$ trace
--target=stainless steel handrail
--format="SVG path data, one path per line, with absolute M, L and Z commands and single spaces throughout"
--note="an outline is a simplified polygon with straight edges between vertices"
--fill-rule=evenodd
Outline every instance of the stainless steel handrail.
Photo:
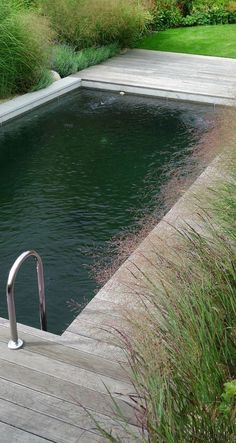
M 35 257 L 36 263 L 36 267 L 38 284 L 39 300 L 40 325 L 42 330 L 46 331 L 47 329 L 46 311 L 45 302 L 44 276 L 43 271 L 43 266 L 41 258 L 35 251 L 31 250 L 23 253 L 17 258 L 10 270 L 7 283 L 6 290 L 9 320 L 10 321 L 11 339 L 8 344 L 8 349 L 20 349 L 23 345 L 23 341 L 18 336 L 16 318 L 14 296 L 14 285 L 17 274 L 21 266 L 26 259 L 31 256 Z

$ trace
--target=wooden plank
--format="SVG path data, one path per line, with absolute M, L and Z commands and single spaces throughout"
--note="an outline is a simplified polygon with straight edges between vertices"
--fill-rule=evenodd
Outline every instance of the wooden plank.
M 115 324 L 114 326 L 109 325 L 104 322 L 104 324 L 100 323 L 93 323 L 92 318 L 88 315 L 84 321 L 84 315 L 83 318 L 78 317 L 68 328 L 67 331 L 77 335 L 77 336 L 81 335 L 92 339 L 95 335 L 99 341 L 105 344 L 110 345 L 119 349 L 121 344 L 119 340 L 118 334 L 114 331 Z M 120 330 L 124 331 L 124 327 Z
M 86 431 L 80 438 L 79 442 L 77 443 L 103 443 L 107 442 L 107 439 L 103 439 L 105 438 L 98 435 L 96 435 L 91 437 L 90 433 L 89 436 Z
M 8 361 L 0 360 L 0 377 L 4 379 L 20 385 L 68 402 L 72 405 L 82 406 L 87 409 L 91 410 L 110 417 L 114 417 L 116 413 L 113 401 L 108 394 L 100 393 L 72 383 L 69 380 L 65 381 L 24 367 L 9 363 Z M 134 411 L 132 407 L 120 398 L 116 398 L 116 404 L 130 423 L 136 424 L 136 421 Z
M 67 335 L 67 330 L 60 336 L 45 332 L 22 324 L 18 324 L 18 328 L 19 334 L 22 332 L 34 337 L 38 337 L 44 339 L 51 342 L 55 342 L 70 348 L 76 349 L 90 355 L 92 354 L 94 357 L 98 356 L 104 359 L 109 360 L 113 362 L 124 363 L 128 361 L 123 350 L 117 347 L 110 345 L 104 344 L 101 340 L 97 340 L 96 337 L 91 338 L 81 335 L 76 335 L 69 333 Z M 1 323 L 4 328 L 9 328 L 9 324 L 8 320 L 2 319 L 0 318 Z M 101 299 L 101 303 L 106 302 Z M 1 320 L 5 320 L 3 324 Z M 102 292 L 100 290 L 99 294 Z
M 115 301 L 110 300 L 105 302 L 103 300 L 103 302 L 95 296 L 88 304 L 84 309 L 82 312 L 84 312 L 88 310 L 93 310 L 99 313 L 106 313 L 108 317 L 111 315 L 114 317 L 117 317 L 122 318 L 123 316 L 122 312 L 122 308 L 117 306 L 114 302 Z
M 0 399 L 0 416 L 2 421 L 7 424 L 41 437 L 57 443 L 77 443 L 80 437 L 84 432 L 84 430 L 80 428 L 55 419 L 38 413 L 10 402 Z
M 204 101 L 206 101 L 208 96 L 211 104 L 214 97 L 218 104 L 223 100 L 234 99 L 236 94 L 236 63 L 234 59 L 228 59 L 194 55 L 169 53 L 156 51 L 138 50 L 130 50 L 125 54 L 114 58 L 99 65 L 84 70 L 79 73 L 83 81 L 96 81 L 94 82 L 117 84 L 136 87 L 147 88 L 169 92 L 175 92 L 180 94 L 184 94 L 185 99 L 188 95 L 192 101 L 192 95 L 204 96 Z
M 118 362 L 122 363 L 126 363 L 127 361 L 124 351 L 116 346 L 85 336 L 72 333 L 66 330 L 61 337 L 62 343 L 64 343 L 68 346 L 82 351 L 94 354 L 109 360 Z
M 107 326 L 122 328 L 125 320 L 122 317 L 114 316 L 109 312 L 110 313 L 104 312 L 100 312 L 96 310 L 91 309 L 90 310 L 89 307 L 85 308 L 71 324 L 68 329 L 69 329 L 71 325 L 75 322 L 79 322 L 79 320 L 83 320 L 91 323 L 94 325 L 104 326 L 104 328 Z
M 187 69 L 181 69 L 181 64 L 174 67 L 170 64 L 164 63 L 161 66 L 160 62 L 155 63 L 145 62 L 142 61 L 142 70 L 140 70 L 140 59 L 136 63 L 116 64 L 116 65 L 107 67 L 105 64 L 98 67 L 94 67 L 93 71 L 89 69 L 82 73 L 82 79 L 90 73 L 93 75 L 97 72 L 111 75 L 114 74 L 120 74 L 122 70 L 126 74 L 137 75 L 141 77 L 160 77 L 168 79 L 173 79 L 173 81 L 178 74 L 178 80 L 184 81 L 186 80 L 199 83 L 199 76 L 207 83 L 211 83 L 215 85 L 220 79 L 220 86 L 226 86 L 235 82 L 236 80 L 236 75 L 225 70 L 220 72 L 206 71 L 195 69 L 193 73 L 193 67 L 191 66 Z
M 80 438 L 78 442 L 79 443 L 104 443 L 109 441 L 108 439 L 98 435 L 97 434 L 94 439 L 94 436 L 90 434 L 92 433 L 85 432 Z M 141 437 L 134 436 L 127 434 L 126 433 L 125 437 L 121 436 L 117 441 L 124 443 L 140 443 L 144 441 Z
M 65 381 L 70 380 L 70 382 L 101 393 L 107 393 L 107 390 L 115 396 L 123 395 L 122 396 L 128 395 L 132 392 L 132 388 L 131 384 L 124 381 L 117 380 L 110 377 L 99 374 L 55 360 L 49 358 L 29 351 L 24 348 L 15 352 L 7 349 L 6 343 L 0 342 L 0 351 L 1 359 L 18 365 L 24 367 L 46 374 Z
M 0 433 L 1 443 L 47 443 L 54 442 L 51 440 L 44 440 L 46 439 L 40 437 L 24 431 L 13 426 L 7 424 L 0 421 Z M 93 441 L 97 441 L 100 443 L 98 439 Z
M 33 353 L 43 355 L 55 360 L 56 360 L 94 372 L 98 374 L 105 375 L 118 380 L 128 381 L 128 367 L 124 368 L 117 362 L 112 362 L 106 359 L 74 349 L 69 348 L 54 341 L 48 341 L 44 339 L 35 337 L 22 331 L 19 336 L 24 340 L 26 349 Z M 0 340 L 6 343 L 9 339 L 10 330 L 6 327 L 0 327 Z
M 156 59 L 165 62 L 179 63 L 186 64 L 194 64 L 199 66 L 199 64 L 209 66 L 213 66 L 218 69 L 222 66 L 228 69 L 236 68 L 236 60 L 222 57 L 218 57 L 210 56 L 189 54 L 160 51 L 140 49 L 135 49 L 127 51 L 124 55 L 116 57 L 124 60 L 134 58 L 138 59 L 142 58 L 151 61 Z M 116 58 L 114 58 L 109 61 L 114 63 L 116 62 Z
M 225 87 L 225 88 L 211 84 L 209 85 L 204 82 L 200 83 L 194 83 L 189 80 L 184 80 L 164 77 L 160 78 L 153 76 L 152 78 L 144 77 L 130 73 L 128 74 L 123 72 L 117 73 L 107 71 L 103 72 L 99 71 L 82 76 L 82 80 L 88 80 L 119 84 L 128 86 L 129 85 L 145 88 L 161 89 L 161 90 L 187 93 L 192 94 L 226 98 L 231 98 L 235 97 L 236 85 L 235 83 L 235 88 L 229 87 Z
M 126 320 L 119 317 L 114 317 L 110 316 L 106 313 L 88 309 L 85 309 L 71 324 L 67 329 L 68 332 L 70 332 L 92 338 L 96 337 L 99 340 L 120 348 L 122 347 L 121 337 L 118 331 L 128 331 L 129 326 Z
M 62 422 L 76 426 L 90 432 L 97 432 L 97 427 L 95 421 L 99 423 L 102 427 L 108 431 L 112 431 L 113 435 L 123 439 L 127 434 L 127 430 L 135 435 L 139 435 L 139 429 L 133 426 L 120 423 L 119 418 L 113 420 L 106 416 L 92 411 L 87 412 L 85 409 L 75 404 L 72 407 L 71 403 L 58 399 L 47 394 L 44 394 L 14 383 L 1 379 L 0 382 L 0 398 L 12 403 L 53 418 L 58 419 Z

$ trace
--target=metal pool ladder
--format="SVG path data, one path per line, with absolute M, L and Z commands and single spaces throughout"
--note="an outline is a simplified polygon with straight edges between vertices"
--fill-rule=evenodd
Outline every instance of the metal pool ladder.
M 21 266 L 26 259 L 31 256 L 35 257 L 37 275 L 39 298 L 39 306 L 40 322 L 41 330 L 47 331 L 46 309 L 45 304 L 45 294 L 44 281 L 43 266 L 41 258 L 38 253 L 33 250 L 31 250 L 22 253 L 16 260 L 11 268 L 9 273 L 7 282 L 6 291 L 8 310 L 9 319 L 10 323 L 11 337 L 10 341 L 8 343 L 8 348 L 15 350 L 21 348 L 23 345 L 23 341 L 18 336 L 16 318 L 14 298 L 14 285 L 17 274 Z

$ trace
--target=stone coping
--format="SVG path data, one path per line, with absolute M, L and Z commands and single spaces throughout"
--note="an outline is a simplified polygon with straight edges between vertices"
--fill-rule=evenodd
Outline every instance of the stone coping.
M 81 85 L 81 79 L 73 77 L 67 77 L 57 81 L 48 87 L 44 89 L 19 96 L 13 99 L 0 104 L 0 125 L 10 120 L 34 109 L 71 91 L 80 87 Z
M 123 83 L 115 83 L 103 81 L 90 80 L 82 79 L 82 87 L 93 89 L 116 92 L 124 92 L 128 94 L 140 95 L 148 97 L 159 98 L 174 101 L 178 101 L 212 105 L 219 106 L 231 106 L 231 107 L 236 105 L 236 100 L 232 98 L 226 98 L 214 95 L 207 94 L 191 93 L 183 91 L 173 90 L 168 90 L 164 88 L 154 88 L 147 86 L 135 85 L 131 85 Z

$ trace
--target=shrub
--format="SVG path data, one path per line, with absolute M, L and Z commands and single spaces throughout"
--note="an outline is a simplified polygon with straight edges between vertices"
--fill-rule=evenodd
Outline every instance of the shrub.
M 146 1 L 132 0 L 68 0 L 41 0 L 41 8 L 43 13 L 50 17 L 52 24 L 58 35 L 60 42 L 69 44 L 79 49 L 92 46 L 97 46 L 117 42 L 122 46 L 133 45 L 138 38 L 142 35 L 151 19 L 151 15 L 144 5 Z
M 180 26 L 182 22 L 182 16 L 181 11 L 176 2 L 176 0 L 159 0 L 156 2 L 156 6 L 153 15 L 154 15 L 153 24 L 153 28 L 158 31 Z
M 214 10 L 207 12 L 196 12 L 183 18 L 182 22 L 183 26 L 187 26 L 208 25 L 225 24 L 229 24 L 236 23 L 236 11 L 234 12 L 229 12 L 225 10 L 221 9 L 216 9 L 218 10 Z
M 21 7 L 28 8 L 35 7 L 37 4 L 37 0 L 12 0 L 10 1 L 14 1 L 19 4 L 23 6 Z
M 194 0 L 180 0 L 176 2 L 179 7 L 183 16 L 189 15 L 191 13 L 192 7 Z
M 234 0 L 230 1 L 229 1 L 226 6 L 225 9 L 229 12 L 236 12 L 236 1 Z
M 44 75 L 48 62 L 48 48 L 52 35 L 50 29 L 46 20 L 32 13 L 21 10 L 16 10 L 14 7 L 10 9 L 11 3 L 10 1 L 7 6 L 5 0 L 0 0 L 0 9 L 1 13 L 0 18 L 0 96 L 5 97 L 13 94 L 26 92 L 32 88 L 34 84 L 39 82 L 41 75 Z
M 207 157 L 215 148 L 224 154 L 218 160 L 219 175 L 216 174 L 212 182 L 212 187 L 202 184 L 200 189 L 195 188 L 195 201 L 186 200 L 191 207 L 191 214 L 195 214 L 193 222 L 188 217 L 176 227 L 168 223 L 168 239 L 156 232 L 155 241 L 150 243 L 151 247 L 146 256 L 143 250 L 141 254 L 137 252 L 136 257 L 139 261 L 133 264 L 126 282 L 129 288 L 129 299 L 134 301 L 130 307 L 121 305 L 121 314 L 126 320 L 118 330 L 131 366 L 132 379 L 136 394 L 129 397 L 135 402 L 136 417 L 147 433 L 140 441 L 152 443 L 224 443 L 234 443 L 236 432 L 235 410 L 236 400 L 236 323 L 235 244 L 236 239 L 235 224 L 236 201 L 235 164 L 235 111 L 224 114 L 227 119 L 218 122 L 210 137 L 204 140 Z M 120 439 L 116 439 L 111 431 L 110 441 L 118 443 Z M 132 434 L 127 435 L 127 442 Z M 101 432 L 105 430 L 98 427 Z
M 224 391 L 222 395 L 221 396 L 222 400 L 220 405 L 219 408 L 220 412 L 227 416 L 231 416 L 233 420 L 234 419 L 235 413 L 236 393 L 236 380 L 231 380 L 233 381 L 227 382 L 224 385 Z
M 200 12 L 207 12 L 218 9 L 224 9 L 226 5 L 228 2 L 228 0 L 193 0 L 192 3 L 192 7 L 191 12 L 193 12 L 193 13 L 197 11 Z
M 156 6 L 154 12 L 154 18 L 152 28 L 156 30 L 163 30 L 180 26 L 187 26 L 204 25 L 219 24 L 236 23 L 236 0 L 166 0 L 156 0 Z

